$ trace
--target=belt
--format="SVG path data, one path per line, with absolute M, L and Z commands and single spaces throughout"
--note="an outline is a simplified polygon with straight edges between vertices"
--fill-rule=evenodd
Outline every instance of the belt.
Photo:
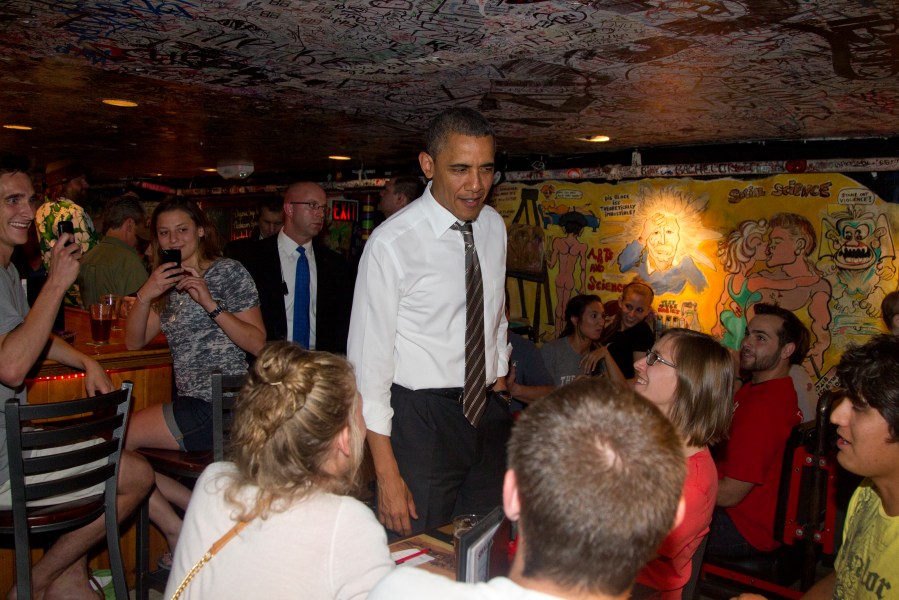
M 416 390 L 420 392 L 435 395 L 461 403 L 463 398 L 464 389 L 460 387 L 455 387 L 451 388 L 428 388 Z M 494 385 L 489 385 L 486 391 L 489 399 L 491 395 L 500 398 L 503 403 L 507 405 L 511 405 L 511 396 L 507 391 L 503 390 L 498 392 L 494 392 Z
M 452 388 L 430 388 L 415 390 L 420 392 L 439 396 L 445 398 L 461 402 L 464 389 L 461 387 L 454 387 Z

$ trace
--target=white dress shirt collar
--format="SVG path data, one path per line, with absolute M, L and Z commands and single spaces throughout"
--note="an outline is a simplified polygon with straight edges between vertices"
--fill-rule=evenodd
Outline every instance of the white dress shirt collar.
M 431 188 L 432 182 L 428 182 L 426 189 L 419 201 L 424 203 L 424 214 L 433 231 L 436 238 L 440 238 L 444 234 L 454 225 L 461 221 L 442 205 L 437 200 L 431 193 Z

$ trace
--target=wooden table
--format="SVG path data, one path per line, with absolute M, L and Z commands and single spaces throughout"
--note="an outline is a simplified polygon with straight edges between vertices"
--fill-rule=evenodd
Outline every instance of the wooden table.
M 453 542 L 453 524 L 448 524 L 431 531 L 395 541 L 389 545 L 391 553 L 403 550 L 426 550 L 434 560 L 414 566 L 451 579 L 456 580 L 456 569 Z M 508 553 L 508 547 L 511 531 L 511 522 L 505 518 L 494 536 L 491 551 L 489 577 L 507 576 L 510 570 L 510 563 Z
M 124 330 L 114 328 L 108 345 L 98 346 L 88 345 L 91 340 L 89 316 L 85 310 L 66 308 L 66 327 L 75 332 L 74 347 L 97 361 L 107 370 L 114 385 L 118 387 L 124 379 L 134 382 L 132 408 L 136 411 L 151 405 L 171 402 L 172 378 L 172 361 L 165 336 L 160 334 L 141 350 L 129 351 L 124 344 Z M 47 360 L 38 363 L 26 381 L 29 403 L 37 404 L 84 397 L 83 374 L 55 361 Z M 135 529 L 132 517 L 122 529 L 122 549 L 129 585 L 133 585 L 135 562 Z M 15 560 L 13 549 L 0 548 L 0 594 L 4 594 L 14 583 Z M 163 537 L 153 530 L 151 538 L 151 555 L 152 561 L 165 550 Z M 99 544 L 103 551 L 91 558 L 91 568 L 108 568 L 108 557 L 104 544 Z M 37 549 L 34 554 L 34 561 L 43 553 Z

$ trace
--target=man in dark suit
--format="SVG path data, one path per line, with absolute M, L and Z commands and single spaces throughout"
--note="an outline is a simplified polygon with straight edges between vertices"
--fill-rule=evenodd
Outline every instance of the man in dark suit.
M 257 206 L 257 225 L 248 237 L 241 238 L 228 242 L 224 248 L 224 256 L 243 262 L 245 257 L 253 252 L 257 241 L 277 235 L 281 229 L 284 221 L 282 199 L 278 196 L 273 194 L 262 199 Z
M 256 242 L 255 250 L 239 258 L 254 279 L 259 293 L 262 313 L 268 340 L 293 340 L 307 348 L 345 354 L 353 291 L 353 281 L 350 269 L 345 259 L 315 239 L 324 224 L 328 207 L 325 191 L 313 182 L 298 182 L 289 186 L 284 197 L 284 226 L 280 233 Z M 302 307 L 308 301 L 308 310 L 296 308 L 298 283 L 300 289 L 299 302 Z M 304 297 L 303 289 L 308 289 L 308 295 Z M 303 275 L 297 277 L 298 267 Z

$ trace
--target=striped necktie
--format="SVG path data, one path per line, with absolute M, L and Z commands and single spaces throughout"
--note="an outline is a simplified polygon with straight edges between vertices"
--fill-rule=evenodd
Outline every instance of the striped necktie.
M 453 224 L 452 228 L 462 232 L 465 248 L 466 290 L 465 377 L 463 395 L 463 413 L 467 420 L 476 428 L 486 408 L 486 381 L 483 284 L 481 270 L 474 241 L 471 221 Z

